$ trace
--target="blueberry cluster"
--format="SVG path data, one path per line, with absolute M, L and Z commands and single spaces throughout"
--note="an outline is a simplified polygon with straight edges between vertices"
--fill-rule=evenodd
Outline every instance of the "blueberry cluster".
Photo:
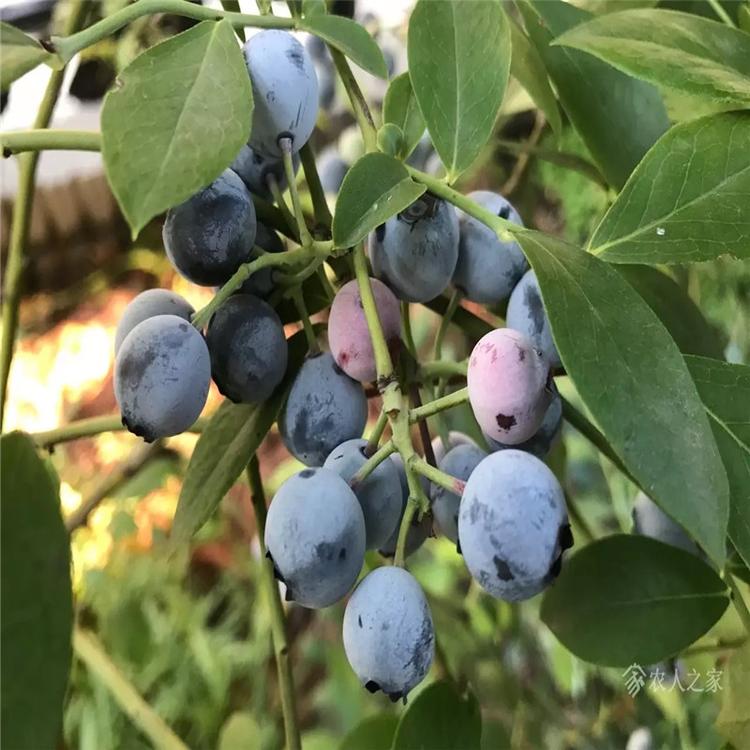
M 412 553 L 437 531 L 455 543 L 474 579 L 491 595 L 513 602 L 538 594 L 559 573 L 563 551 L 573 543 L 562 488 L 543 460 L 561 431 L 562 409 L 550 373 L 560 364 L 535 278 L 515 241 L 502 241 L 484 225 L 428 192 L 371 233 L 367 245 L 373 277 L 369 279 L 370 297 L 392 359 L 398 360 L 402 347 L 400 302 L 425 304 L 451 288 L 470 301 L 491 306 L 508 302 L 508 327 L 491 331 L 475 345 L 467 365 L 468 398 L 489 451 L 457 431 L 431 445 L 442 483 L 410 472 L 418 457 L 400 449 L 371 466 L 377 447 L 362 439 L 368 413 L 365 386 L 379 379 L 361 279 L 341 284 L 328 314 L 328 352 L 312 347 L 290 385 L 277 425 L 286 449 L 306 467 L 282 484 L 271 503 L 264 532 L 266 554 L 289 600 L 310 608 L 326 608 L 350 594 L 343 621 L 343 644 L 351 666 L 368 691 L 381 690 L 393 700 L 404 698 L 425 676 L 433 660 L 435 636 L 430 608 L 414 576 L 398 566 L 377 567 L 357 584 L 367 550 L 377 550 L 385 558 Z M 279 279 L 269 265 L 250 276 L 214 310 L 203 332 L 193 325 L 194 311 L 181 297 L 163 289 L 144 292 L 129 305 L 116 332 L 115 392 L 126 428 L 149 441 L 186 431 L 203 411 L 211 378 L 225 397 L 236 403 L 264 402 L 275 392 L 287 371 L 287 339 L 274 303 Z M 262 31 L 245 43 L 244 52 L 255 101 L 251 136 L 230 167 L 203 190 L 169 211 L 163 229 L 164 250 L 178 273 L 197 285 L 222 286 L 249 261 L 286 250 L 280 237 L 256 218 L 253 196 L 272 200 L 286 185 L 290 158 L 309 140 L 320 101 L 315 66 L 306 48 L 285 31 Z M 521 219 L 505 198 L 482 190 L 469 196 L 487 210 L 518 225 Z M 400 533 L 410 497 L 422 493 L 430 502 L 429 512 L 410 514 L 411 524 Z

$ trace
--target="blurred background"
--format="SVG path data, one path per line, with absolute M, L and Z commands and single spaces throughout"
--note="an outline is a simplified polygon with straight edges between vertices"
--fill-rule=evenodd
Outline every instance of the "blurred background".
M 112 432 L 58 446 L 49 458 L 60 477 L 63 508 L 68 518 L 94 500 L 97 507 L 71 537 L 78 622 L 95 631 L 116 664 L 173 729 L 193 748 L 282 747 L 283 730 L 270 635 L 268 604 L 258 586 L 255 524 L 247 486 L 240 482 L 229 492 L 216 515 L 177 559 L 167 557 L 164 545 L 179 494 L 182 474 L 198 436 L 186 434 L 149 449 L 129 433 Z M 705 674 L 715 663 L 716 653 L 695 653 L 661 668 L 668 676 L 663 687 L 647 685 L 631 696 L 621 671 L 592 667 L 571 656 L 539 621 L 537 600 L 512 607 L 481 594 L 448 540 L 432 538 L 411 557 L 409 566 L 428 592 L 441 649 L 432 677 L 446 672 L 471 684 L 483 709 L 484 748 L 720 748 L 723 744 L 714 727 L 722 693 L 685 689 L 691 669 Z M 6 428 L 38 433 L 74 420 L 116 413 L 112 382 L 114 330 L 125 305 L 142 289 L 165 286 L 185 296 L 196 309 L 207 303 L 211 293 L 176 276 L 162 250 L 160 221 L 154 221 L 133 243 L 104 178 L 99 154 L 54 151 L 41 156 L 32 219 L 20 337 L 11 373 Z M 479 161 L 457 186 L 463 191 L 484 188 L 500 191 L 514 203 L 527 225 L 584 243 L 614 196 L 591 178 L 524 152 L 557 150 L 588 159 L 584 146 L 569 127 L 557 142 L 524 91 L 512 78 L 495 134 Z M 286 608 L 304 748 L 338 748 L 343 737 L 367 716 L 400 713 L 403 708 L 366 692 L 348 667 L 341 644 L 342 604 L 316 613 L 294 606 Z M 101 101 L 118 71 L 144 49 L 193 25 L 189 19 L 165 15 L 143 18 L 72 62 L 52 127 L 97 130 Z M 636 489 L 568 426 L 549 460 L 579 506 L 593 535 L 631 529 L 630 512 Z M 714 326 L 728 360 L 747 363 L 750 356 L 750 271 L 740 261 L 725 261 L 668 270 Z M 100 682 L 75 662 L 65 713 L 65 746 L 87 750 L 149 747 Z M 334 81 L 330 63 L 320 55 L 321 112 L 314 140 L 321 174 L 332 201 L 345 171 L 363 151 L 345 97 Z M 378 39 L 394 76 L 407 68 L 404 41 L 411 1 L 334 2 L 335 11 L 355 16 Z M 29 127 L 50 72 L 42 66 L 16 81 L 2 100 L 1 129 Z M 0 17 L 37 36 L 47 36 L 62 22 L 66 3 L 43 0 L 0 1 Z M 267 495 L 300 466 L 288 456 L 274 429 L 259 454 Z M 2 160 L 1 252 L 4 265 L 17 176 L 15 158 Z M 422 306 L 412 306 L 412 326 L 416 345 L 428 359 L 439 317 Z M 731 607 L 704 642 L 736 639 L 741 631 Z M 426 137 L 411 158 L 417 167 L 439 174 L 439 163 Z M 462 360 L 472 345 L 453 327 L 444 346 L 448 355 Z M 382 99 L 386 85 L 362 73 L 360 81 L 372 104 Z M 127 4 L 127 0 L 92 2 L 90 22 Z M 466 410 L 448 413 L 451 428 L 475 430 Z M 674 121 L 691 115 L 676 96 L 667 103 Z M 697 1 L 667 4 L 711 16 L 710 6 Z M 579 3 L 600 12 L 624 3 Z M 210 414 L 221 398 L 213 389 L 205 414 Z M 575 401 L 575 391 L 561 378 L 561 392 Z M 242 11 L 257 12 L 253 2 L 241 1 Z M 274 13 L 289 14 L 284 3 L 274 3 Z M 374 554 L 367 566 L 383 564 Z M 372 398 L 371 417 L 380 409 Z

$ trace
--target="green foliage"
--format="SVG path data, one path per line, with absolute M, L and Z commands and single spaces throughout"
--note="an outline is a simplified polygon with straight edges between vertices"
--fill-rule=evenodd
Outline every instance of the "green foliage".
M 750 644 L 747 644 L 733 654 L 727 665 L 727 683 L 724 693 L 721 711 L 717 720 L 717 725 L 722 736 L 736 748 L 746 747 L 750 742 L 750 706 L 746 698 L 750 692 Z
M 316 13 L 300 22 L 300 28 L 316 35 L 343 53 L 363 69 L 380 78 L 387 79 L 388 75 L 386 64 L 382 52 L 379 47 L 367 31 L 357 23 L 345 17 L 320 13 Z
M 523 1 L 519 5 L 530 37 L 537 49 L 557 90 L 561 105 L 612 187 L 620 188 L 646 152 L 669 125 L 665 109 L 658 92 L 648 84 L 634 80 L 589 55 L 575 50 L 551 46 L 552 40 L 568 29 L 590 18 L 589 14 L 560 0 Z
M 542 618 L 564 645 L 580 658 L 603 665 L 627 667 L 632 664 L 649 665 L 674 655 L 704 634 L 720 617 L 728 605 L 728 593 L 722 581 L 710 566 L 694 555 L 650 538 L 636 535 L 615 535 L 591 543 L 568 559 L 559 580 L 544 595 L 541 612 Z
M 594 55 L 627 73 L 655 84 L 686 92 L 708 100 L 740 107 L 750 106 L 750 38 L 748 34 L 715 21 L 680 12 L 660 9 L 636 9 L 593 19 L 561 35 L 553 43 L 582 50 Z
M 425 192 L 425 188 L 412 180 L 406 168 L 396 158 L 380 153 L 370 153 L 360 158 L 346 174 L 337 199 L 332 229 L 335 246 L 343 248 L 350 247 L 366 237 L 368 233 L 394 215 L 406 208 Z
M 108 180 L 135 237 L 150 219 L 169 208 L 182 202 L 215 179 L 231 162 L 248 138 L 253 107 L 250 81 L 240 49 L 230 23 L 205 22 L 144 52 L 119 74 L 118 84 L 105 98 L 101 116 L 102 150 Z
M 346 735 L 339 746 L 339 750 L 370 750 L 374 748 L 381 748 L 385 750 L 391 747 L 392 741 L 399 721 L 395 716 L 388 714 L 381 714 L 365 719 Z
M 637 263 L 674 263 L 710 260 L 727 253 L 740 258 L 750 258 L 750 244 L 747 239 L 750 223 L 746 208 L 750 200 L 750 111 L 714 115 L 675 126 L 658 141 L 640 163 L 595 232 L 590 242 L 590 251 L 610 262 Z
M 725 473 L 698 395 L 676 344 L 648 306 L 614 268 L 582 250 L 540 233 L 526 230 L 515 233 L 537 277 L 560 356 L 581 397 L 619 457 L 652 499 L 683 525 L 717 562 L 723 562 L 728 508 L 728 491 Z
M 390 83 L 384 99 L 383 108 L 383 118 L 385 123 L 393 123 L 401 129 L 404 139 L 401 151 L 398 155 L 400 159 L 406 159 L 413 151 L 419 142 L 425 130 L 425 123 L 415 97 L 408 72 L 394 77 Z
M 0 438 L 0 476 L 2 480 L 0 508 L 2 571 L 1 594 L 2 624 L 0 630 L 2 654 L 2 746 L 16 750 L 37 750 L 56 747 L 62 723 L 62 703 L 66 691 L 71 660 L 71 635 L 73 608 L 70 574 L 70 550 L 68 536 L 60 514 L 58 489 L 29 436 L 15 431 Z
M 8 23 L 0 22 L 0 48 L 2 48 L 2 64 L 0 68 L 0 90 L 5 92 L 15 80 L 42 63 L 46 63 L 54 68 L 62 67 L 61 62 L 54 53 L 50 52 L 34 39 Z
M 433 143 L 445 166 L 451 182 L 472 164 L 490 136 L 505 92 L 510 68 L 511 46 L 509 24 L 498 0 L 474 0 L 470 13 L 465 13 L 466 7 L 460 0 L 445 0 L 439 3 L 419 0 L 410 18 L 408 38 L 409 72 L 414 91 Z

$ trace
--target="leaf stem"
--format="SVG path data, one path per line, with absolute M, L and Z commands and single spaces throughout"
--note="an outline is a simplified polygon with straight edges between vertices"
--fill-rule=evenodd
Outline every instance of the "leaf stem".
M 51 42 L 54 50 L 64 62 L 70 61 L 74 55 L 109 36 L 140 17 L 160 13 L 167 13 L 195 19 L 217 21 L 224 19 L 228 20 L 234 28 L 243 28 L 249 26 L 259 28 L 294 28 L 296 23 L 293 19 L 264 15 L 254 15 L 225 11 L 207 7 L 185 0 L 139 0 L 124 7 L 78 33 L 61 37 L 52 37 Z
M 101 134 L 95 131 L 85 131 L 42 129 L 29 129 L 25 130 L 11 131 L 0 134 L 0 148 L 4 157 L 25 152 L 48 150 L 60 150 L 101 151 Z
M 309 141 L 300 149 L 300 156 L 305 177 L 311 197 L 316 224 L 330 231 L 332 218 L 316 165 L 315 156 Z
M 38 155 L 38 151 L 19 156 L 18 185 L 14 206 L 5 269 L 0 360 L 0 430 L 3 424 L 8 381 L 17 332 L 25 249 L 30 225 Z M 34 129 L 45 129 L 49 123 L 64 80 L 65 70 L 52 71 L 34 122 Z M 88 6 L 85 0 L 71 0 L 64 33 L 72 33 L 82 24 Z
M 742 622 L 747 633 L 750 634 L 750 612 L 737 582 L 731 573 L 727 570 L 724 575 L 724 579 L 732 593 L 732 602 Z
M 165 750 L 188 750 L 187 747 L 137 691 L 107 654 L 98 639 L 92 633 L 87 632 L 76 626 L 73 633 L 73 647 L 77 656 L 106 688 L 123 711 L 131 720 L 151 741 L 155 747 Z
M 267 508 L 258 459 L 254 454 L 247 467 L 247 474 L 251 492 L 252 503 L 255 515 L 261 557 L 260 566 L 261 577 L 270 606 L 272 639 L 273 643 L 280 689 L 287 750 L 301 750 L 300 732 L 297 720 L 296 703 L 284 612 L 274 575 L 272 562 L 267 558 L 264 536 Z
M 411 410 L 409 416 L 409 422 L 414 423 L 421 419 L 434 415 L 444 410 L 452 408 L 462 404 L 469 400 L 468 387 L 465 387 L 452 393 L 427 403 L 420 407 Z

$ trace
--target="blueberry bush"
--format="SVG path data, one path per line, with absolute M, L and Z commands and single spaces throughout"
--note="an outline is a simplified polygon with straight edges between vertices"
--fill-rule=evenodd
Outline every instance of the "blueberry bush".
M 80 681 L 72 654 L 97 676 L 139 732 L 131 747 L 216 747 L 216 727 L 198 737 L 162 705 L 149 705 L 103 650 L 89 623 L 74 614 L 68 532 L 60 510 L 58 480 L 42 451 L 77 438 L 125 428 L 150 444 L 189 431 L 201 433 L 186 469 L 164 556 L 183 555 L 236 482 L 249 482 L 258 533 L 254 575 L 268 600 L 268 619 L 247 626 L 261 641 L 270 634 L 276 667 L 275 736 L 234 727 L 246 747 L 302 747 L 298 706 L 305 688 L 291 668 L 289 625 L 305 607 L 337 631 L 337 647 L 371 706 L 340 748 L 613 747 L 652 747 L 626 720 L 607 730 L 558 729 L 555 742 L 513 731 L 535 685 L 509 689 L 515 712 L 483 696 L 481 665 L 497 658 L 512 672 L 513 652 L 482 652 L 459 634 L 464 625 L 485 633 L 533 619 L 543 647 L 567 664 L 643 670 L 703 651 L 726 672 L 717 731 L 682 715 L 662 746 L 748 747 L 750 526 L 750 368 L 727 349 L 690 294 L 685 269 L 750 259 L 750 6 L 746 3 L 589 3 L 590 11 L 559 0 L 417 0 L 406 33 L 407 71 L 394 76 L 393 60 L 364 27 L 323 0 L 294 0 L 282 16 L 265 0 L 253 16 L 227 0 L 220 9 L 184 0 L 116 2 L 93 18 L 85 0 L 69 0 L 64 32 L 41 42 L 2 22 L 2 87 L 40 64 L 54 69 L 33 128 L 0 135 L 5 156 L 18 155 L 19 175 L 5 275 L 0 386 L 3 407 L 14 346 L 37 158 L 40 150 L 100 150 L 109 184 L 135 240 L 154 220 L 163 222 L 163 250 L 178 275 L 215 293 L 200 310 L 169 290 L 148 290 L 132 300 L 117 328 L 113 386 L 120 414 L 71 423 L 42 434 L 7 433 L 2 436 L 2 739 L 9 749 L 57 747 L 67 686 Z M 100 132 L 61 130 L 48 127 L 67 62 L 153 16 L 164 13 L 193 20 L 189 28 L 144 48 L 123 64 L 102 105 Z M 486 167 L 486 149 L 496 142 L 540 161 L 587 218 L 557 232 L 498 193 L 490 175 L 458 190 Z M 588 514 L 565 470 L 565 428 L 599 452 L 606 476 L 629 497 L 606 522 Z M 445 536 L 459 582 L 448 596 L 423 585 L 415 554 Z M 310 136 L 337 96 L 360 131 L 357 140 L 315 155 Z M 496 123 L 513 86 L 536 112 L 533 142 L 499 140 Z M 276 434 L 299 464 L 266 504 L 258 456 Z M 439 314 L 439 326 L 417 344 L 412 321 L 425 308 Z M 715 629 L 730 616 L 742 634 L 729 641 Z M 225 399 L 202 417 L 212 380 Z M 226 661 L 250 669 L 258 655 L 229 653 Z M 556 712 L 554 696 L 539 711 Z M 471 615 L 456 599 L 473 600 Z

